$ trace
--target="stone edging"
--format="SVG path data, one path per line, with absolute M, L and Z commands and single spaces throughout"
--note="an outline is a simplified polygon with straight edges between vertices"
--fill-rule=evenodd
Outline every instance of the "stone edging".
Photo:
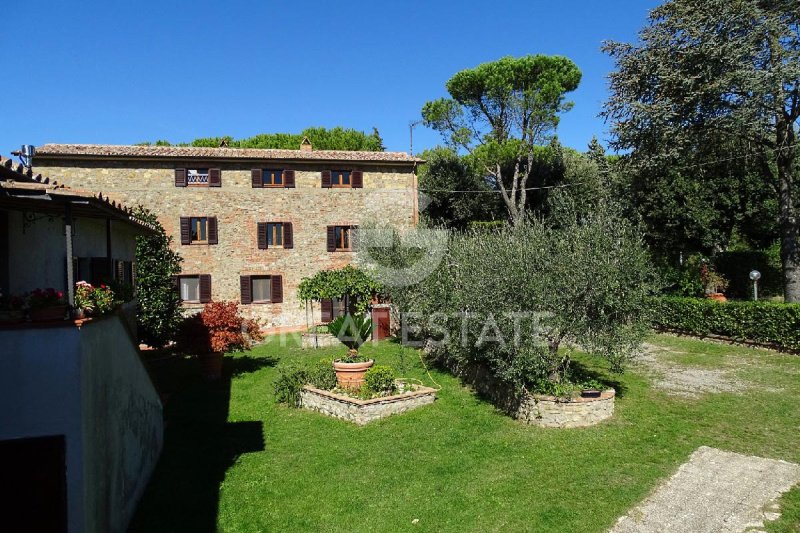
M 396 395 L 365 400 L 351 398 L 328 391 L 315 388 L 308 385 L 300 391 L 300 405 L 305 408 L 317 411 L 328 416 L 350 421 L 360 425 L 429 404 L 435 400 L 436 390 L 428 387 L 420 387 L 414 391 Z
M 612 388 L 601 392 L 600 397 L 592 398 L 563 398 L 534 394 L 528 394 L 522 398 L 513 416 L 526 423 L 543 427 L 570 428 L 592 426 L 613 416 L 615 392 Z

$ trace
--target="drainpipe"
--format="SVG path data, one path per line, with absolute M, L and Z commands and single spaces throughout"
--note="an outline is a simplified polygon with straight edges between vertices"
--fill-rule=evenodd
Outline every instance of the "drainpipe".
M 65 206 L 65 228 L 66 250 L 67 285 L 66 290 L 69 306 L 74 308 L 74 286 L 75 284 L 73 266 L 73 223 L 71 209 L 71 205 L 68 201 Z

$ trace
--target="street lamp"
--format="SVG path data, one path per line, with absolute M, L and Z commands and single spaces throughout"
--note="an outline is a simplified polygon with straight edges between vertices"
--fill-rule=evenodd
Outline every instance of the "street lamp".
M 749 273 L 749 277 L 753 282 L 753 288 L 754 300 L 757 301 L 758 299 L 758 282 L 761 277 L 761 273 L 757 270 L 753 270 Z

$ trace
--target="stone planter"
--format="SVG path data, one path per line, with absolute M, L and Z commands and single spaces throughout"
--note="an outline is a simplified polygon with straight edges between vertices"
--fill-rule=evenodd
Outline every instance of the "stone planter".
M 609 389 L 594 397 L 561 398 L 535 394 L 529 394 L 522 399 L 514 415 L 518 419 L 526 423 L 543 427 L 566 428 L 571 428 L 591 426 L 612 417 L 614 409 L 615 390 Z
M 383 418 L 411 410 L 434 402 L 436 394 L 434 389 L 421 386 L 413 391 L 395 395 L 367 400 L 359 400 L 309 386 L 305 386 L 300 393 L 300 403 L 301 407 L 319 412 L 325 415 L 349 421 L 361 425 Z
M 39 308 L 30 310 L 29 314 L 31 321 L 50 321 L 65 320 L 67 313 L 67 304 Z
M 339 387 L 347 389 L 359 389 L 364 383 L 364 376 L 367 370 L 374 365 L 374 359 L 369 361 L 356 363 L 334 362 L 333 364 Z
M 328 333 L 320 333 L 316 334 L 312 333 L 303 333 L 301 337 L 301 346 L 303 349 L 327 347 L 340 345 L 341 343 L 337 337 Z

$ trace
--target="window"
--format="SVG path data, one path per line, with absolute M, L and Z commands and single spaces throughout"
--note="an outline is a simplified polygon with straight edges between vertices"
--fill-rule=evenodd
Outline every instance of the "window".
M 190 237 L 191 243 L 208 243 L 207 232 L 207 217 L 190 217 Z
M 267 303 L 271 301 L 271 281 L 270 277 L 264 276 L 260 277 L 255 276 L 251 277 L 252 289 L 252 299 L 253 303 Z
M 281 275 L 240 275 L 241 301 L 242 304 L 266 303 L 283 303 L 283 288 Z
M 262 183 L 264 187 L 284 187 L 283 178 L 283 170 L 265 169 L 262 175 Z
M 331 171 L 331 187 L 351 187 L 350 173 L 349 171 L 339 170 Z
M 354 247 L 354 231 L 357 226 L 341 225 L 335 226 L 327 226 L 327 251 L 331 252 L 340 251 L 351 251 Z
M 284 229 L 282 223 L 267 223 L 267 247 L 283 246 L 283 237 Z
M 261 222 L 257 223 L 257 240 L 259 249 L 278 248 L 282 248 L 287 250 L 293 248 L 293 226 L 291 222 L 285 221 L 283 222 Z
M 187 169 L 187 186 L 208 186 L 209 182 L 209 168 L 196 168 L 194 169 Z
M 216 217 L 181 217 L 180 222 L 181 245 L 200 244 L 204 244 L 213 245 L 218 244 L 218 226 Z
M 185 302 L 200 302 L 200 281 L 199 276 L 194 276 L 190 277 L 186 276 L 180 278 L 180 291 L 181 299 Z
M 189 303 L 206 303 L 211 301 L 211 276 L 207 274 L 202 274 L 198 275 L 182 275 L 177 278 L 177 285 L 182 301 Z

